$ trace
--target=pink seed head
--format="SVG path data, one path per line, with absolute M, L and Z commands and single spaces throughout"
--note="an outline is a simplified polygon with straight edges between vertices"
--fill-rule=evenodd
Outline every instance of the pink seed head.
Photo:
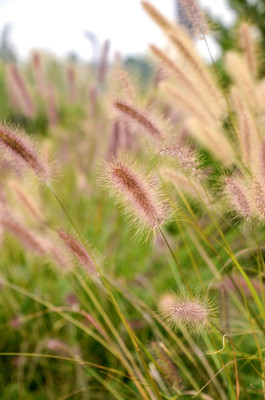
M 109 189 L 112 195 L 116 197 L 118 201 L 123 207 L 126 213 L 130 214 L 132 216 L 132 220 L 140 227 L 140 230 L 147 229 L 149 233 L 160 227 L 164 222 L 168 214 L 168 209 L 163 199 L 157 182 L 150 178 L 147 172 L 133 161 L 129 159 L 127 154 L 124 158 L 120 155 L 117 159 L 112 159 L 106 162 L 104 166 L 104 178 L 107 189 Z
M 188 330 L 191 332 L 198 332 L 208 325 L 210 321 L 210 311 L 208 302 L 199 298 L 189 299 L 181 298 L 173 294 L 165 294 L 160 301 L 160 307 L 162 314 L 165 318 L 166 322 L 169 327 L 177 328 L 183 330 Z
M 0 148 L 4 154 L 8 154 L 12 161 L 14 162 L 15 166 L 25 167 L 33 171 L 37 177 L 42 180 L 46 180 L 50 177 L 50 172 L 48 167 L 44 161 L 41 158 L 34 143 L 22 132 L 12 127 L 0 124 Z
M 96 264 L 95 263 L 92 257 L 88 252 L 84 245 L 78 242 L 74 237 L 67 233 L 62 230 L 59 230 L 58 233 L 59 236 L 65 244 L 66 246 L 71 252 L 79 261 L 86 269 L 91 275 L 92 275 L 96 274 L 97 270 Z
M 129 120 L 134 122 L 144 128 L 146 132 L 147 132 L 157 141 L 161 141 L 166 137 L 158 125 L 146 111 L 141 110 L 130 104 L 123 101 L 115 101 L 114 104 L 115 109 L 119 111 L 119 113 Z
M 246 220 L 249 220 L 252 216 L 252 210 L 248 199 L 245 194 L 246 189 L 245 189 L 240 181 L 234 177 L 226 177 L 225 180 L 225 186 L 224 188 L 228 201 L 232 207 L 237 213 L 240 216 Z

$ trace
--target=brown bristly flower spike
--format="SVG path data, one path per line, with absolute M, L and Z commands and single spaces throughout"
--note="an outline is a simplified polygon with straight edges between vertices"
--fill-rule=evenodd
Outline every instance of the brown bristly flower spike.
M 160 300 L 160 308 L 162 315 L 165 319 L 166 322 L 169 327 L 180 329 L 184 331 L 194 332 L 198 333 L 209 324 L 211 315 L 210 308 L 208 302 L 197 297 L 193 299 L 185 298 L 181 298 L 174 294 L 165 294 Z
M 6 125 L 0 124 L 0 147 L 4 154 L 7 153 L 11 158 L 16 166 L 26 167 L 31 170 L 42 180 L 48 180 L 50 175 L 48 167 L 42 159 L 38 153 L 37 149 L 33 142 L 21 131 L 12 127 Z
M 77 241 L 74 237 L 67 233 L 62 230 L 59 230 L 58 233 L 59 236 L 65 244 L 66 246 L 71 252 L 79 261 L 86 269 L 91 275 L 96 274 L 97 272 L 97 267 L 92 257 L 84 246 L 84 245 Z
M 130 104 L 126 102 L 122 101 L 118 100 L 120 101 L 115 101 L 114 104 L 115 109 L 119 111 L 123 116 L 132 121 L 136 123 L 145 129 L 154 139 L 158 141 L 162 141 L 165 137 L 164 133 L 162 132 L 156 124 L 152 120 L 146 111 L 141 110 Z
M 132 158 L 129 154 L 119 154 L 117 159 L 112 158 L 105 163 L 103 167 L 103 177 L 107 189 L 109 189 L 111 194 L 117 198 L 118 202 L 123 206 L 125 213 L 132 216 L 132 220 L 142 231 L 146 230 L 150 233 L 161 227 L 169 215 L 169 210 L 164 200 L 157 182 L 138 164 Z
M 249 220 L 252 216 L 252 211 L 251 206 L 248 199 L 246 195 L 245 196 L 246 189 L 237 177 L 226 177 L 225 180 L 224 191 L 227 197 L 228 201 L 232 207 L 237 213 L 240 216 L 246 220 Z

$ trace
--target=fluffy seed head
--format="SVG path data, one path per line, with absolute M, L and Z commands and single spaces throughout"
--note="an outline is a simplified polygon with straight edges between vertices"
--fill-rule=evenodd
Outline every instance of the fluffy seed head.
M 25 208 L 33 218 L 37 221 L 44 221 L 45 217 L 41 211 L 38 204 L 36 199 L 27 191 L 25 187 L 15 180 L 8 180 L 8 185 L 11 190 L 15 195 L 20 204 L 25 207 Z
M 188 18 L 188 19 L 192 26 L 194 34 L 206 34 L 208 30 L 206 21 L 202 12 L 199 7 L 198 2 L 197 0 L 179 0 L 179 3 L 181 7 L 185 14 L 185 17 Z
M 254 179 L 253 186 L 253 194 L 255 207 L 258 215 L 258 217 L 260 220 L 264 220 L 265 218 L 265 194 L 262 186 L 258 180 Z
M 160 155 L 168 157 L 176 161 L 180 167 L 182 169 L 189 174 L 198 174 L 199 172 L 199 162 L 197 156 L 197 154 L 188 146 L 183 144 L 179 145 L 180 144 L 174 144 L 176 145 L 166 146 L 161 148 L 159 152 Z
M 45 254 L 47 250 L 43 241 L 38 236 L 35 232 L 33 232 L 26 227 L 21 224 L 18 220 L 10 216 L 11 215 L 0 213 L 0 224 L 3 228 L 14 236 L 19 239 L 19 240 L 26 248 L 35 253 L 41 255 Z
M 246 187 L 244 187 L 244 183 L 237 177 L 226 177 L 225 179 L 224 192 L 226 195 L 228 202 L 232 207 L 240 216 L 246 220 L 249 220 L 252 216 L 252 210 L 248 199 L 246 195 L 245 196 L 246 191 Z
M 257 171 L 259 176 L 260 176 L 264 187 L 265 187 L 265 141 L 263 141 L 260 146 L 259 150 L 258 159 Z
M 174 294 L 166 294 L 160 299 L 160 303 L 159 307 L 161 311 L 162 315 L 165 319 L 168 326 L 174 328 L 183 330 L 187 330 L 191 332 L 198 332 L 208 325 L 210 320 L 210 310 L 209 305 L 206 301 L 199 298 L 190 299 L 188 298 L 181 298 Z
M 8 154 L 14 162 L 15 165 L 18 166 L 26 167 L 31 170 L 42 180 L 47 180 L 49 177 L 49 170 L 47 165 L 43 161 L 38 153 L 36 146 L 33 143 L 24 133 L 6 125 L 0 124 L 0 148 L 4 154 Z
M 103 167 L 104 173 L 103 177 L 106 185 L 106 188 L 110 190 L 111 194 L 116 197 L 119 203 L 123 205 L 125 212 L 131 215 L 133 220 L 140 228 L 140 230 L 146 229 L 149 233 L 153 232 L 164 223 L 168 215 L 168 208 L 165 203 L 157 182 L 145 171 L 127 154 L 119 154 L 117 159 L 111 159 L 105 163 Z
M 160 130 L 156 123 L 152 121 L 151 117 L 144 111 L 137 108 L 125 102 L 121 101 L 115 101 L 114 103 L 114 107 L 125 117 L 130 120 L 136 123 L 145 129 L 155 140 L 160 141 L 164 139 L 165 137 L 164 133 Z
M 26 116 L 31 117 L 33 116 L 35 112 L 33 103 L 29 92 L 26 84 L 22 76 L 19 71 L 15 65 L 10 65 L 8 69 L 8 74 L 11 90 L 13 91 L 13 95 L 15 96 L 17 104 L 22 108 Z
M 59 237 L 62 239 L 66 246 L 71 252 L 79 261 L 86 269 L 91 275 L 96 274 L 97 272 L 97 268 L 94 261 L 92 257 L 88 252 L 87 249 L 72 236 L 62 230 L 59 230 L 58 233 Z
M 255 53 L 255 48 L 251 35 L 251 26 L 247 23 L 245 22 L 241 24 L 239 32 L 240 34 L 240 42 L 241 46 L 244 51 L 247 64 L 250 72 L 252 76 L 255 76 L 257 71 L 257 61 Z

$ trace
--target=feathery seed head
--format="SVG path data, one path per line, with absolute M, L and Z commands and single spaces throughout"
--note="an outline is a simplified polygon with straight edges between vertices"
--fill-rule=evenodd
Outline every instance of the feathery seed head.
M 135 162 L 129 154 L 119 154 L 116 160 L 113 158 L 107 161 L 103 167 L 103 178 L 106 184 L 106 188 L 110 190 L 111 194 L 117 198 L 118 203 L 122 204 L 126 213 L 131 214 L 133 220 L 143 232 L 146 228 L 149 233 L 153 232 L 163 224 L 167 218 L 169 213 L 169 209 L 164 200 L 158 184 L 144 169 Z
M 0 213 L 0 224 L 3 228 L 14 236 L 19 239 L 19 240 L 26 248 L 35 253 L 41 255 L 45 254 L 47 251 L 45 244 L 45 241 L 34 232 L 22 225 L 20 221 L 9 215 L 9 213 Z
M 120 112 L 124 117 L 130 121 L 135 123 L 145 129 L 145 131 L 149 133 L 156 141 L 160 141 L 164 140 L 165 136 L 161 129 L 159 127 L 156 122 L 153 121 L 151 116 L 149 116 L 147 112 L 139 109 L 132 105 L 123 101 L 114 101 L 114 108 Z
M 264 221 L 265 217 L 265 195 L 263 187 L 257 179 L 254 179 L 253 186 L 253 193 L 255 209 L 256 209 L 258 216 L 259 219 Z
M 34 144 L 24 133 L 6 125 L 0 124 L 0 148 L 4 154 L 8 153 L 8 154 L 16 166 L 26 167 L 31 170 L 42 180 L 47 180 L 50 174 L 48 167 L 43 161 L 38 153 L 36 146 Z
M 84 245 L 77 241 L 74 237 L 67 233 L 62 230 L 59 230 L 58 233 L 59 236 L 65 244 L 66 246 L 70 251 L 86 269 L 91 275 L 93 275 L 97 273 L 97 268 L 95 263 L 92 257 L 88 252 Z
M 35 220 L 40 222 L 44 221 L 45 217 L 42 212 L 38 204 L 38 202 L 36 198 L 17 180 L 10 179 L 7 183 L 8 183 L 8 186 L 20 204 L 21 205 L 25 207 L 25 208 L 29 213 Z
M 204 35 L 207 33 L 208 29 L 206 21 L 204 16 L 199 6 L 198 1 L 199 0 L 179 0 L 180 5 L 182 9 L 185 14 L 185 16 L 189 21 L 191 24 L 193 31 L 194 34 Z
M 188 174 L 197 175 L 199 174 L 199 168 L 200 166 L 198 158 L 196 152 L 189 147 L 189 146 L 182 144 L 178 144 L 169 146 L 162 147 L 159 151 L 159 155 L 164 156 L 173 160 L 176 161 L 179 166 L 182 170 Z
M 33 117 L 35 112 L 34 105 L 30 93 L 24 80 L 22 76 L 19 71 L 15 65 L 10 65 L 8 68 L 8 79 L 11 92 L 11 95 L 17 106 L 21 108 L 24 112 L 27 117 Z
M 246 194 L 247 192 L 247 188 L 243 180 L 236 176 L 229 177 L 225 177 L 224 182 L 224 193 L 227 199 L 228 203 L 232 208 L 232 209 L 236 211 L 238 215 L 246 220 L 248 220 L 253 216 L 251 206 L 248 198 Z
M 256 169 L 256 173 L 260 178 L 263 185 L 265 188 L 265 141 L 263 141 L 259 147 L 257 157 L 258 163 L 257 161 Z
M 245 22 L 241 24 L 239 32 L 240 36 L 240 42 L 241 46 L 244 51 L 247 64 L 249 71 L 253 77 L 254 75 L 255 77 L 257 70 L 257 61 L 255 53 L 255 48 L 254 43 L 251 36 L 251 26 L 247 23 Z
M 198 333 L 209 324 L 211 316 L 211 311 L 209 303 L 205 300 L 201 299 L 197 297 L 193 299 L 187 298 L 182 298 L 172 293 L 161 296 L 159 307 L 164 318 L 168 326 L 173 328 L 180 329 L 184 331 L 194 332 Z

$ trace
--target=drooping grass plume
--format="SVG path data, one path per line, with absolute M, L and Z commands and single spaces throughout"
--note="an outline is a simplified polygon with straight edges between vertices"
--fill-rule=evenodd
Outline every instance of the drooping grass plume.
M 40 96 L 43 97 L 45 96 L 45 92 L 46 86 L 45 88 L 44 74 L 42 62 L 40 54 L 38 52 L 34 52 L 32 58 L 33 71 L 35 76 L 35 80 L 37 84 L 37 88 Z
M 74 237 L 62 230 L 59 230 L 58 233 L 59 236 L 66 246 L 75 257 L 79 260 L 80 264 L 84 266 L 89 273 L 89 274 L 93 275 L 97 273 L 97 267 L 92 257 L 88 252 L 88 250 L 84 247 L 85 246 L 78 241 L 74 238 Z
M 177 25 L 173 24 L 160 13 L 153 5 L 146 1 L 142 1 L 142 5 L 145 10 L 153 19 L 160 27 L 163 31 L 168 37 L 192 73 L 196 76 L 196 80 L 199 80 L 205 91 L 206 90 L 211 97 L 214 102 L 221 103 L 221 97 L 218 89 L 214 81 L 209 72 L 203 63 L 192 42 L 186 32 Z
M 19 71 L 15 65 L 10 65 L 7 72 L 8 74 L 8 81 L 11 91 L 16 102 L 19 106 L 24 112 L 26 116 L 31 117 L 33 117 L 35 113 L 35 110 L 33 102 L 30 94 L 26 84 L 22 76 Z
M 0 124 L 0 147 L 4 155 L 7 154 L 11 159 L 16 167 L 22 167 L 27 168 L 33 171 L 37 177 L 43 180 L 48 180 L 50 176 L 50 171 L 47 164 L 43 161 L 35 145 L 24 133 L 24 132 L 8 125 Z
M 224 177 L 224 193 L 227 201 L 230 206 L 239 216 L 245 220 L 249 220 L 253 217 L 253 212 L 248 196 L 247 198 L 248 189 L 244 181 L 240 177 L 236 176 L 229 177 Z
M 253 77 L 255 77 L 257 73 L 257 60 L 255 52 L 255 46 L 251 36 L 251 27 L 248 23 L 244 22 L 245 23 L 242 23 L 239 30 L 240 40 L 240 44 L 243 50 L 244 50 L 246 62 L 248 67 L 249 71 Z
M 203 123 L 209 123 L 213 124 L 213 119 L 212 117 L 201 103 L 195 100 L 193 96 L 189 96 L 185 91 L 179 90 L 179 88 L 175 88 L 175 85 L 170 84 L 166 82 L 162 82 L 158 85 L 162 92 L 169 96 L 177 105 L 187 116 L 192 116 L 196 118 Z
M 257 179 L 253 179 L 252 189 L 253 193 L 254 202 L 254 206 L 256 210 L 258 218 L 259 219 L 264 221 L 265 219 L 265 193 L 264 189 L 261 184 Z
M 68 272 L 72 269 L 74 264 L 73 261 L 72 256 L 72 252 L 70 255 L 70 252 L 66 250 L 65 243 L 59 238 L 57 233 L 48 229 L 46 229 L 45 240 L 45 242 L 47 250 L 47 254 L 48 254 L 51 261 L 60 269 L 60 273 L 63 272 Z
M 108 57 L 110 46 L 110 41 L 108 40 L 106 40 L 103 45 L 102 47 L 102 51 L 99 64 L 98 71 L 98 82 L 99 84 L 103 84 L 105 80 L 107 72 L 108 64 Z
M 209 124 L 203 123 L 197 119 L 193 118 L 189 118 L 186 122 L 186 127 L 189 133 L 201 144 L 214 155 L 214 157 L 222 162 L 225 166 L 229 166 L 234 162 L 235 158 L 235 153 L 233 148 L 228 139 L 223 131 L 216 126 Z
M 162 66 L 177 80 L 179 86 L 187 92 L 189 96 L 192 96 L 194 102 L 199 102 L 200 104 L 213 120 L 220 120 L 220 108 L 215 106 L 218 103 L 212 101 L 208 102 L 204 92 L 200 88 L 197 81 L 195 81 L 191 78 L 191 74 L 186 70 L 182 68 L 171 59 L 165 52 L 154 45 L 150 45 L 149 47 L 154 56 L 160 61 Z
M 131 221 L 135 222 L 140 231 L 147 230 L 148 233 L 155 232 L 156 229 L 161 227 L 168 217 L 169 210 L 163 198 L 163 195 L 159 187 L 158 182 L 154 180 L 148 172 L 128 154 L 119 154 L 117 158 L 108 160 L 103 166 L 103 177 L 106 187 L 112 196 L 116 197 L 118 203 L 121 204 L 126 214 L 131 217 Z
M 252 114 L 247 104 L 242 97 L 242 95 L 236 87 L 231 88 L 231 94 L 235 110 L 239 128 L 239 130 L 242 140 L 241 142 L 243 146 L 242 155 L 244 162 L 246 166 L 251 167 L 253 161 L 253 157 L 255 157 L 256 150 L 260 144 L 260 140 L 258 131 Z
M 69 98 L 72 103 L 75 103 L 77 99 L 77 93 L 76 78 L 76 74 L 75 70 L 73 66 L 69 66 L 67 70 L 67 79 L 69 94 Z
M 116 100 L 114 104 L 115 109 L 119 111 L 124 117 L 133 122 L 141 126 L 153 138 L 157 141 L 161 141 L 164 140 L 165 136 L 164 132 L 157 125 L 148 114 L 146 111 L 141 110 L 130 104 L 119 100 Z
M 168 293 L 161 297 L 159 304 L 160 311 L 166 322 L 169 327 L 186 331 L 193 333 L 199 333 L 205 328 L 209 325 L 211 317 L 211 308 L 209 305 L 207 300 L 200 299 L 199 297 L 192 299 L 186 298 L 182 298 L 173 293 Z
M 260 144 L 260 146 L 256 149 L 256 153 L 253 161 L 252 168 L 261 184 L 262 184 L 263 188 L 265 188 L 265 141 L 263 140 Z
M 187 17 L 192 27 L 193 31 L 194 34 L 203 35 L 207 34 L 208 30 L 208 28 L 207 23 L 203 14 L 203 13 L 200 8 L 197 0 L 179 0 L 179 2 L 181 6 L 185 13 L 185 17 Z
M 255 111 L 259 107 L 257 95 L 255 88 L 255 83 L 242 56 L 235 52 L 231 51 L 226 54 L 226 67 L 229 74 L 236 84 L 240 91 L 243 95 L 245 100 L 249 106 L 251 110 Z
M 21 185 L 18 181 L 10 179 L 8 182 L 8 185 L 12 192 L 16 196 L 21 206 L 22 204 L 29 213 L 36 221 L 40 222 L 44 221 L 45 217 L 38 204 L 36 200 L 26 189 L 23 185 Z
M 134 86 L 133 85 L 131 79 L 126 71 L 120 68 L 119 69 L 117 72 L 116 79 L 121 89 L 123 95 L 126 101 L 133 101 L 136 95 Z
M 189 146 L 182 144 L 175 144 L 173 145 L 165 146 L 160 148 L 159 153 L 160 156 L 163 156 L 176 163 L 180 168 L 182 170 L 189 175 L 200 175 L 200 164 L 197 153 Z
M 45 241 L 42 240 L 42 238 L 23 225 L 21 223 L 17 218 L 11 216 L 9 212 L 4 214 L 3 211 L 0 215 L 0 225 L 7 231 L 17 238 L 18 238 L 21 243 L 29 250 L 39 255 L 47 254 L 47 249 L 45 245 Z
M 111 155 L 115 156 L 116 155 L 118 150 L 121 146 L 122 140 L 121 126 L 121 122 L 117 119 L 115 119 L 112 124 L 111 129 L 109 141 L 108 154 Z
M 195 176 L 188 177 L 181 172 L 171 167 L 162 166 L 158 169 L 163 179 L 172 183 L 176 188 L 179 192 L 183 192 L 188 194 L 192 198 L 196 200 L 200 203 L 204 202 L 207 206 L 211 200 L 210 194 L 206 194 L 203 188 L 200 183 L 199 179 Z

